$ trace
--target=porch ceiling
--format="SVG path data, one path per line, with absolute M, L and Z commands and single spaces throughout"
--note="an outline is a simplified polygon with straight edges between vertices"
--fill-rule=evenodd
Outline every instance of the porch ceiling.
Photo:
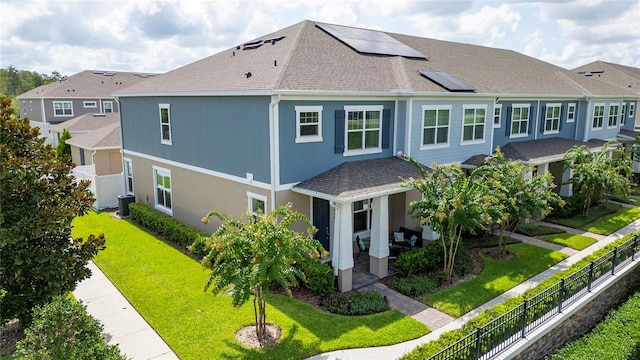
M 536 165 L 558 161 L 562 160 L 565 153 L 574 146 L 578 146 L 585 145 L 593 151 L 599 150 L 606 141 L 595 139 L 584 142 L 562 138 L 548 138 L 546 139 L 541 139 L 516 142 L 512 142 L 506 145 L 501 149 L 506 159 L 519 160 Z
M 409 188 L 402 188 L 399 177 L 408 178 L 421 176 L 417 168 L 409 162 L 396 157 L 347 162 L 306 180 L 294 186 L 292 191 L 328 200 L 341 202 L 348 201 L 355 201 L 375 196 L 409 191 Z

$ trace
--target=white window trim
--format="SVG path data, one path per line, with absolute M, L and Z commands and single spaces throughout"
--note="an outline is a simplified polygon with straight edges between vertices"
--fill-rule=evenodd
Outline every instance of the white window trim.
M 486 142 L 485 141 L 487 128 L 487 105 L 462 105 L 462 118 L 461 122 L 462 126 L 461 137 L 461 146 L 468 145 L 482 144 Z M 471 109 L 475 110 L 482 109 L 485 111 L 484 119 L 482 124 L 483 126 L 483 132 L 482 139 L 464 140 L 464 130 L 465 126 L 469 126 L 464 124 L 464 118 L 466 109 Z M 474 129 L 476 125 L 480 125 L 475 123 L 473 125 Z M 492 119 L 493 122 L 493 116 Z
M 172 145 L 171 121 L 171 117 L 170 104 L 164 103 L 160 103 L 159 106 L 159 116 L 160 128 L 161 140 L 161 144 L 170 145 Z M 162 117 L 162 109 L 167 109 L 168 117 L 169 137 L 169 139 L 164 139 L 163 136 L 163 131 L 162 126 L 163 128 Z
M 174 199 L 173 192 L 174 183 L 171 174 L 171 170 L 156 166 L 152 164 L 153 176 L 154 205 L 155 209 L 163 212 L 173 216 Z M 170 179 L 171 187 L 168 191 L 171 195 L 171 201 L 172 207 L 168 208 L 158 203 L 157 192 L 158 185 L 157 182 L 157 172 L 165 173 Z
M 521 138 L 528 137 L 529 135 L 529 127 L 532 125 L 530 124 L 531 118 L 531 105 L 527 103 L 523 104 L 512 104 L 511 118 L 510 121 L 509 125 L 511 128 L 509 132 L 510 134 L 509 138 Z M 513 119 L 515 112 L 515 108 L 526 108 L 528 111 L 527 124 L 526 128 L 527 130 L 525 133 L 521 133 L 515 134 L 512 132 L 513 126 Z M 524 120 L 520 119 L 519 122 L 524 121 Z
M 86 108 L 97 108 L 97 101 L 83 101 L 83 107 Z
M 608 107 L 607 108 L 606 118 L 607 122 L 606 125 L 607 129 L 609 129 L 618 128 L 620 124 L 620 112 L 621 108 L 619 103 L 610 103 Z M 615 118 L 615 125 L 609 125 L 609 123 L 611 112 L 611 108 L 613 107 L 617 107 L 617 111 L 618 111 Z
M 73 117 L 73 102 L 71 101 L 54 101 L 52 102 L 53 110 L 53 116 L 56 117 Z M 59 115 L 56 114 L 56 106 L 55 108 L 56 103 L 68 104 L 72 105 L 70 106 L 71 114 L 64 114 L 64 104 L 63 107 L 63 114 Z
M 107 113 L 106 109 L 108 107 L 105 105 L 109 104 L 111 109 L 110 113 L 113 113 L 114 111 L 113 105 L 113 101 L 103 101 L 103 112 L 106 113 Z
M 561 116 L 562 108 L 562 104 L 560 103 L 547 103 L 545 107 L 544 122 L 543 133 L 544 135 L 557 134 L 560 132 L 560 123 L 562 120 Z M 558 128 L 554 130 L 547 130 L 546 127 L 547 120 L 549 120 L 549 118 L 547 118 L 547 112 L 550 107 L 557 107 L 561 110 L 559 110 L 558 121 Z
M 629 102 L 629 115 L 628 117 L 629 119 L 634 118 L 635 112 L 635 103 L 631 102 L 630 104 Z
M 492 121 L 492 124 L 493 128 L 501 128 L 502 106 L 503 108 L 502 104 L 494 104 L 492 118 L 491 116 Z M 498 119 L 498 123 L 495 123 L 496 113 L 495 115 L 495 110 L 499 110 Z
M 446 148 L 450 146 L 451 123 L 451 119 L 452 105 L 422 105 L 422 115 L 420 131 L 420 150 L 424 150 L 442 148 Z M 448 110 L 449 112 L 448 130 L 447 135 L 447 140 L 445 143 L 435 144 L 424 144 L 424 127 L 425 118 L 424 114 L 426 110 L 436 110 L 436 112 L 439 110 Z M 436 119 L 436 130 L 438 128 Z
M 606 104 L 604 103 L 594 103 L 593 107 L 592 116 L 590 120 L 591 125 L 591 129 L 592 131 L 596 131 L 603 130 L 604 128 L 605 123 L 605 119 L 607 119 L 607 113 Z M 604 107 L 603 108 L 603 113 L 602 126 L 598 127 L 595 127 L 594 125 L 595 111 L 596 107 L 600 106 Z
M 255 216 L 258 216 L 256 209 L 253 209 L 253 201 L 251 200 L 255 199 L 263 202 L 264 204 L 264 214 L 262 214 L 262 216 L 266 216 L 268 211 L 267 202 L 267 196 L 250 192 L 247 192 L 248 202 L 248 206 L 247 208 L 250 213 Z
M 321 142 L 323 141 L 322 132 L 322 114 L 323 106 L 295 106 L 296 116 L 296 134 L 295 143 Z M 300 128 L 302 124 L 300 122 L 300 112 L 318 112 L 318 135 L 300 135 Z
M 575 122 L 575 118 L 577 109 L 577 107 L 576 103 L 569 103 L 567 104 L 566 121 L 567 123 L 571 123 Z M 571 120 L 569 117 L 570 112 L 573 116 L 573 117 Z M 573 107 L 573 111 L 569 110 Z
M 133 170 L 132 159 L 124 157 L 123 156 L 124 167 L 123 171 L 125 182 L 125 192 L 128 194 L 134 194 L 134 175 Z M 129 189 L 129 183 L 128 179 L 127 168 L 131 170 L 131 189 Z
M 381 105 L 358 105 L 356 106 L 344 106 L 345 114 L 345 136 L 344 141 L 345 149 L 343 153 L 343 157 L 352 156 L 365 155 L 369 154 L 382 153 L 382 131 L 383 115 L 383 111 L 384 107 Z M 378 145 L 376 148 L 362 149 L 358 149 L 348 150 L 348 137 L 349 133 L 348 128 L 348 112 L 352 111 L 361 111 L 365 112 L 370 111 L 380 111 L 380 125 L 378 135 Z

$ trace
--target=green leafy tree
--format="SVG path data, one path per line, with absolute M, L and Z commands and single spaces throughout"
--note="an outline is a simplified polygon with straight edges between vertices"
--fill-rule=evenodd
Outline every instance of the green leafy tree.
M 444 251 L 444 271 L 449 281 L 452 277 L 456 255 L 461 242 L 463 232 L 474 232 L 485 227 L 491 222 L 488 214 L 485 210 L 487 197 L 483 196 L 482 188 L 478 184 L 471 181 L 462 170 L 459 164 L 440 166 L 433 164 L 432 171 L 427 172 L 422 165 L 412 158 L 403 154 L 404 158 L 409 160 L 420 170 L 421 178 L 401 179 L 403 185 L 418 190 L 422 195 L 422 199 L 410 202 L 410 213 L 419 218 L 422 225 L 426 225 L 440 234 L 440 238 Z
M 575 190 L 580 192 L 585 197 L 583 209 L 587 214 L 592 204 L 600 201 L 604 195 L 605 191 L 611 194 L 616 194 L 626 198 L 629 195 L 631 170 L 630 163 L 620 143 L 616 141 L 610 141 L 603 144 L 600 152 L 593 152 L 585 145 L 579 146 L 575 146 L 567 151 L 564 156 L 566 165 L 573 170 L 573 175 L 570 181 L 573 185 Z
M 500 252 L 504 250 L 503 238 L 505 230 L 515 228 L 521 220 L 531 217 L 545 217 L 551 210 L 554 205 L 563 205 L 563 200 L 552 190 L 555 186 L 552 181 L 551 173 L 533 175 L 533 165 L 527 166 L 518 161 L 507 161 L 498 146 L 493 155 L 486 159 L 485 163 L 476 168 L 471 175 L 472 179 L 483 187 L 484 196 L 494 198 L 486 202 L 486 209 L 495 225 L 499 227 L 499 238 L 498 247 Z
M 210 288 L 216 294 L 231 288 L 233 305 L 237 307 L 241 306 L 253 296 L 256 332 L 258 340 L 262 343 L 267 339 L 266 324 L 266 296 L 271 284 L 279 284 L 289 295 L 291 287 L 298 284 L 298 279 L 306 281 L 305 275 L 296 264 L 310 258 L 317 259 L 325 253 L 319 242 L 311 237 L 316 230 L 306 216 L 291 210 L 291 203 L 284 206 L 280 206 L 266 216 L 246 214 L 244 219 L 232 219 L 217 211 L 210 212 L 203 220 L 207 224 L 212 216 L 219 218 L 223 223 L 205 244 L 208 254 L 201 260 L 204 266 L 213 270 L 205 286 L 205 291 Z M 308 229 L 306 234 L 293 231 L 289 227 L 297 221 L 303 221 Z
M 71 222 L 74 218 L 87 212 L 94 200 L 86 182 L 78 182 L 70 175 L 71 163 L 56 158 L 55 151 L 38 136 L 40 130 L 30 127 L 28 119 L 16 117 L 7 97 L 0 96 L 0 224 L 0 310 L 1 322 L 18 317 L 24 326 L 29 325 L 32 307 L 50 302 L 54 296 L 64 294 L 74 289 L 77 282 L 90 276 L 91 272 L 85 266 L 104 245 L 104 236 L 90 237 L 85 241 L 71 238 Z
M 62 134 L 59 140 L 58 146 L 56 148 L 56 155 L 59 159 L 63 159 L 66 157 L 70 157 L 71 155 L 71 150 L 70 145 L 66 144 L 66 141 L 72 137 L 70 133 L 67 129 L 64 129 Z

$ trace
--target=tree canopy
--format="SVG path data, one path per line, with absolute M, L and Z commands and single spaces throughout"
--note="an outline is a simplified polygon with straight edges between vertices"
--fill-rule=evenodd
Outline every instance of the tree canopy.
M 5 69 L 0 69 L 0 94 L 3 94 L 9 97 L 14 97 L 42 85 L 63 79 L 63 77 L 59 72 L 53 71 L 50 75 L 40 74 L 34 71 L 20 70 L 16 69 L 12 64 Z
M 86 182 L 77 182 L 70 174 L 71 162 L 68 156 L 58 159 L 54 149 L 40 137 L 38 128 L 31 128 L 28 118 L 17 118 L 7 96 L 0 96 L 0 205 L 0 314 L 2 322 L 17 317 L 28 325 L 33 307 L 48 303 L 54 296 L 64 294 L 74 289 L 77 282 L 91 275 L 85 265 L 104 245 L 104 236 L 90 237 L 85 241 L 71 238 L 71 220 L 89 210 L 94 200 Z

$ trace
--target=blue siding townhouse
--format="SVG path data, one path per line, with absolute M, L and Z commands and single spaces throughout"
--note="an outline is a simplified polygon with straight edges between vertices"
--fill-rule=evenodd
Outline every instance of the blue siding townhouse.
M 379 277 L 387 276 L 390 234 L 401 227 L 420 230 L 418 220 L 407 215 L 408 203 L 421 195 L 399 185 L 398 177 L 418 176 L 412 165 L 396 156 L 400 150 L 426 164 L 460 162 L 472 167 L 473 160 L 501 145 L 509 156 L 537 165 L 538 170 L 567 178 L 558 162 L 566 150 L 575 144 L 587 144 L 596 151 L 606 139 L 615 139 L 621 129 L 633 129 L 633 110 L 637 105 L 639 95 L 512 51 L 307 21 L 303 21 L 117 92 L 120 108 L 124 163 L 133 178 L 126 183 L 138 202 L 146 203 L 193 226 L 204 228 L 199 219 L 214 208 L 236 217 L 261 210 L 265 212 L 291 201 L 295 209 L 309 216 L 319 230 L 316 236 L 329 252 L 340 290 L 351 290 L 355 236 L 370 239 L 370 271 Z

